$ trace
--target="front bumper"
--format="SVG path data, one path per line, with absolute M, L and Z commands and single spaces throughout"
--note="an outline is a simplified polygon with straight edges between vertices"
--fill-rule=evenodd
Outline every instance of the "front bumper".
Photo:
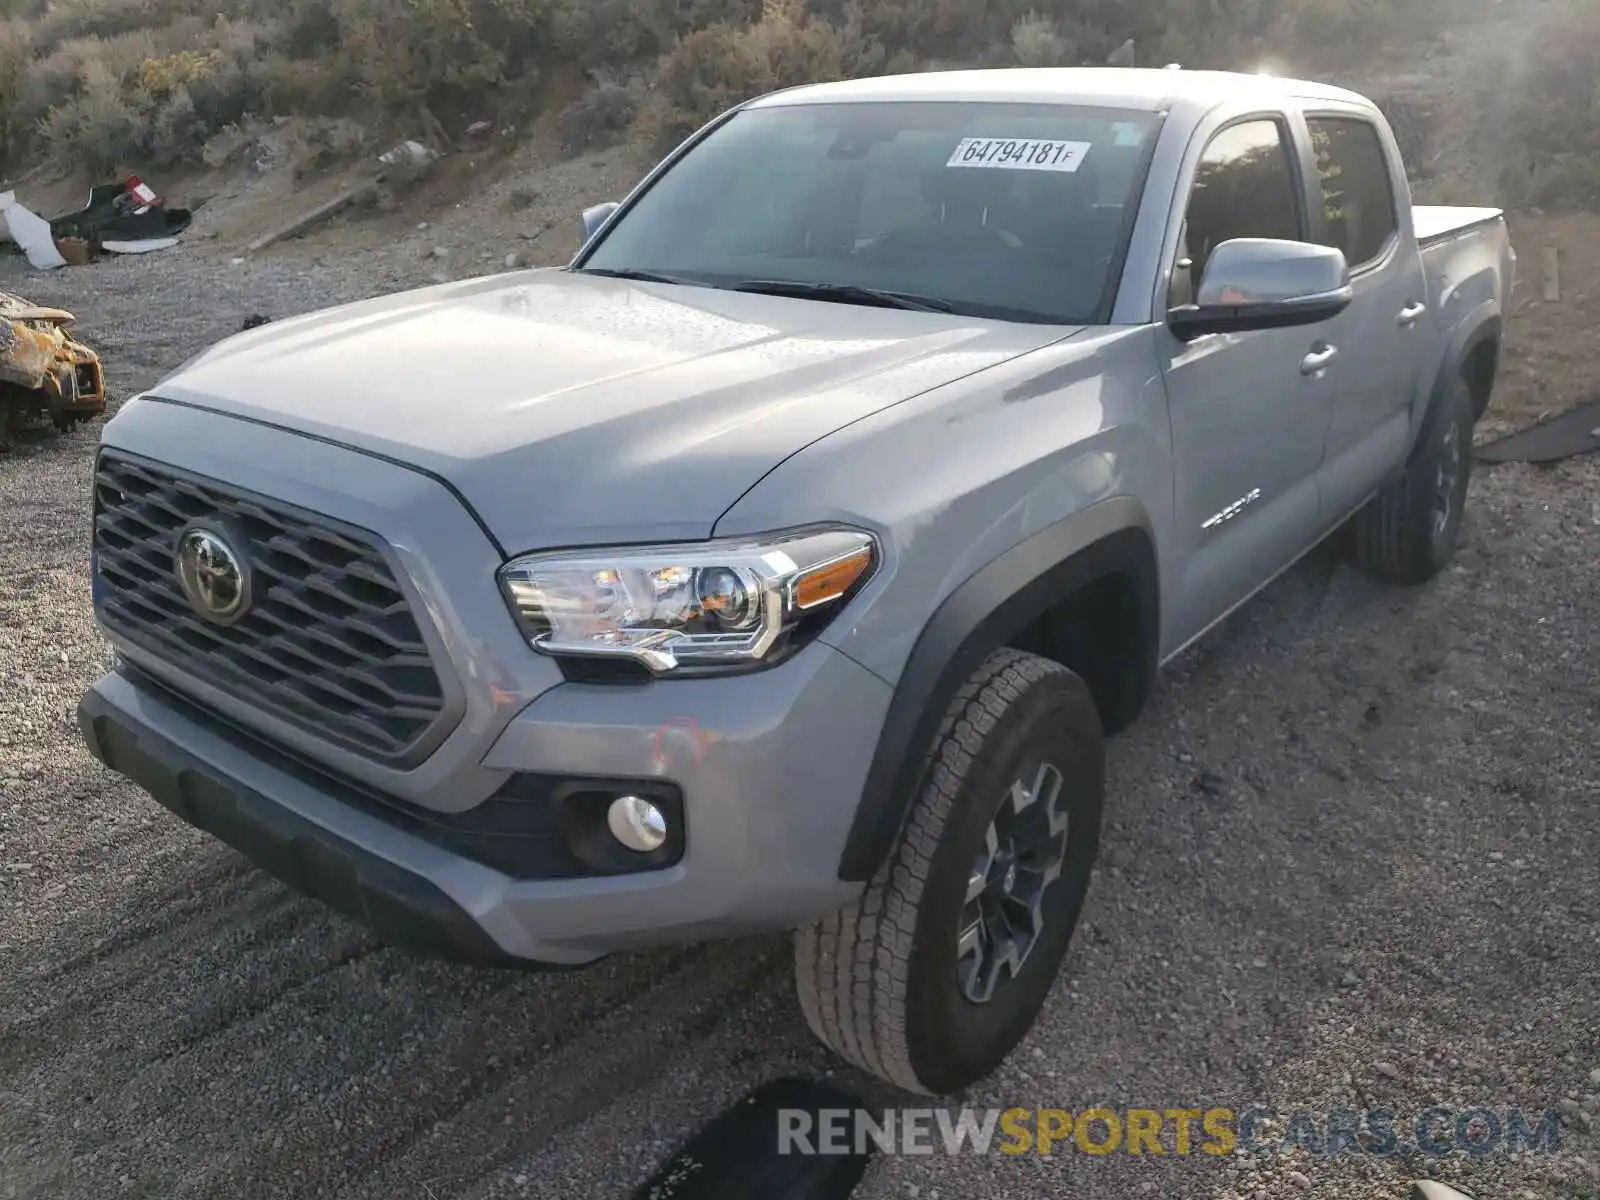
M 120 454 L 163 464 L 181 446 L 177 470 L 275 505 L 285 503 L 368 535 L 384 548 L 440 675 L 446 702 L 442 738 L 418 761 L 376 761 L 264 706 L 192 654 L 179 662 L 101 620 L 124 666 L 96 683 L 82 702 L 85 733 L 98 754 L 185 819 L 221 838 L 295 886 L 373 924 L 385 937 L 460 957 L 577 965 L 618 950 L 782 929 L 823 914 L 859 894 L 860 885 L 838 879 L 838 866 L 893 691 L 880 678 L 819 639 L 774 669 L 714 678 L 598 683 L 569 681 L 554 661 L 530 650 L 493 581 L 505 555 L 443 481 L 389 460 L 271 427 L 148 397 L 127 403 L 107 425 L 102 441 Z M 550 836 L 551 825 L 495 805 L 508 794 L 537 819 L 550 780 L 658 785 L 682 804 L 682 852 L 626 874 L 576 870 Z M 552 529 L 550 544 L 565 544 L 566 531 Z
M 256 864 L 303 893 L 364 922 L 381 938 L 438 956 L 487 963 L 505 962 L 508 958 L 463 908 L 423 875 L 373 853 L 205 763 L 174 740 L 138 720 L 136 710 L 117 704 L 118 685 L 101 683 L 79 702 L 79 723 L 89 749 L 104 765 L 128 778 L 178 816 L 247 855 Z
M 225 842 L 292 887 L 368 924 L 382 939 L 429 954 L 479 963 L 580 965 L 615 951 L 777 930 L 809 921 L 854 897 L 860 885 L 838 880 L 837 866 L 891 692 L 887 685 L 842 654 L 817 642 L 778 669 L 746 676 L 632 686 L 566 683 L 546 691 L 512 720 L 482 761 L 488 771 L 671 781 L 682 791 L 685 838 L 682 859 L 668 867 L 631 874 L 529 879 L 503 873 L 384 817 L 356 786 L 224 724 L 132 675 L 114 673 L 99 680 L 79 703 L 83 733 L 94 754 L 185 820 Z

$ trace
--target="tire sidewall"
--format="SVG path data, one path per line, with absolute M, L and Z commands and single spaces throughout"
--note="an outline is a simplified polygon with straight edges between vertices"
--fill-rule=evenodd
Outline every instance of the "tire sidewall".
M 991 1073 L 1029 1030 L 1056 977 L 1082 911 L 1098 850 L 1104 791 L 1103 738 L 1094 705 L 1080 679 L 1066 671 L 1056 671 L 1034 682 L 999 716 L 977 755 L 971 757 L 956 789 L 950 816 L 933 857 L 917 911 L 907 986 L 907 1039 L 915 1076 L 934 1094 L 950 1094 Z M 1011 783 L 1045 759 L 1062 771 L 1069 823 L 1067 860 L 1047 896 L 1045 929 L 1016 978 L 1006 980 L 984 1005 L 970 1002 L 959 986 L 957 944 L 972 863 Z M 934 772 L 953 769 L 948 748 L 934 764 Z
M 1454 556 L 1463 522 L 1472 473 L 1474 417 L 1472 395 L 1464 380 L 1453 376 L 1430 410 L 1421 432 L 1420 452 L 1411 467 L 1409 515 L 1419 533 L 1416 550 L 1424 574 L 1431 575 L 1442 569 Z M 1451 516 L 1442 530 L 1437 528 L 1434 519 L 1436 473 L 1444 454 L 1443 440 L 1453 420 L 1458 458 L 1457 475 L 1453 491 Z

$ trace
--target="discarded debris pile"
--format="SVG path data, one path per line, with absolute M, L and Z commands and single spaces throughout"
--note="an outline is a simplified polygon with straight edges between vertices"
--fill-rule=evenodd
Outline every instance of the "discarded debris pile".
M 106 253 L 140 253 L 171 247 L 190 224 L 193 214 L 187 209 L 166 207 L 161 197 L 137 176 L 129 176 L 125 181 L 95 185 L 82 209 L 47 221 L 18 202 L 13 192 L 0 193 L 0 233 L 8 233 L 36 269 L 47 270 L 70 264 L 83 265 Z
M 79 422 L 101 415 L 105 408 L 104 380 L 99 354 L 70 335 L 65 328 L 76 320 L 72 313 L 60 309 L 40 307 L 20 297 L 0 291 L 0 450 L 9 449 L 28 424 L 49 417 L 57 429 L 64 432 Z

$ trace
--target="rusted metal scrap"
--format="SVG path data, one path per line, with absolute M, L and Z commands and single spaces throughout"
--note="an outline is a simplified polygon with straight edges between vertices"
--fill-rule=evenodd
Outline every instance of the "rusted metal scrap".
M 65 310 L 38 306 L 20 297 L 0 291 L 0 449 L 7 448 L 28 423 L 48 417 L 58 430 L 66 431 L 79 422 L 104 414 L 105 404 L 103 369 L 98 354 L 66 331 L 76 318 Z

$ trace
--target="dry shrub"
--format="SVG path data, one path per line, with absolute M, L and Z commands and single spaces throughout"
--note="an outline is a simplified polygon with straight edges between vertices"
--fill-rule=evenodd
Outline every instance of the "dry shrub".
M 218 51 L 181 50 L 173 54 L 161 57 L 144 57 L 135 73 L 135 81 L 138 87 L 153 97 L 166 97 L 183 88 L 215 75 L 223 60 Z
M 710 119 L 743 100 L 786 87 L 840 78 L 845 72 L 846 50 L 839 32 L 828 23 L 782 14 L 742 29 L 723 23 L 685 36 L 659 63 L 653 94 L 640 122 L 660 153 L 672 148 Z
M 261 106 L 264 93 L 254 62 L 262 31 L 250 25 L 218 18 L 208 24 L 191 18 L 156 31 L 136 30 L 107 37 L 89 35 L 63 43 L 52 53 L 29 64 L 12 99 L 10 148 L 29 141 L 19 123 L 27 120 L 48 153 L 62 161 L 100 172 L 137 159 L 164 165 L 198 158 L 212 133 Z M 169 49 L 173 37 L 180 34 L 190 42 L 210 43 L 206 48 Z
M 972 0 L 844 0 L 836 5 L 813 5 L 813 11 L 837 10 L 839 24 L 858 32 L 857 36 L 880 46 L 891 56 L 904 51 L 918 59 L 939 59 L 954 62 L 970 61 L 985 48 L 1007 38 L 1014 20 L 1026 14 L 1024 5 L 1000 2 L 977 3 Z
M 1059 21 L 1031 11 L 1012 25 L 1010 40 L 1011 56 L 1016 65 L 1033 68 L 1064 66 L 1073 63 L 1077 50 L 1073 42 L 1062 33 Z
M 564 0 L 556 5 L 550 19 L 551 44 L 541 47 L 542 55 L 590 70 L 605 64 L 647 62 L 670 50 L 679 36 L 718 24 L 743 26 L 760 19 L 762 8 L 760 0 Z
M 1275 41 L 1298 48 L 1376 48 L 1400 40 L 1410 44 L 1431 40 L 1449 23 L 1459 23 L 1473 7 L 1481 8 L 1498 0 L 1286 0 L 1275 13 L 1265 15 L 1274 22 Z
M 84 90 L 91 75 L 97 78 L 109 76 L 119 90 L 154 47 L 154 38 L 137 32 L 105 38 L 95 35 L 74 38 L 35 58 L 19 81 L 15 92 L 8 97 L 14 120 L 19 127 L 31 130 L 45 120 L 57 106 L 70 104 Z
M 504 56 L 476 33 L 471 0 L 329 0 L 341 38 L 333 55 L 340 73 L 360 97 L 389 109 L 411 108 L 421 103 L 459 103 L 461 96 L 493 87 L 503 81 Z
M 773 16 L 750 28 L 744 35 L 756 72 L 754 81 L 762 92 L 839 79 L 845 75 L 846 50 L 837 30 L 827 23 L 806 21 L 776 7 Z
M 268 51 L 256 58 L 249 69 L 248 78 L 260 96 L 255 105 L 247 109 L 252 115 L 263 117 L 292 116 L 298 114 L 340 111 L 350 104 L 350 90 L 347 82 L 332 62 L 294 59 L 280 52 Z
M 616 82 L 603 81 L 563 109 L 558 118 L 558 128 L 564 149 L 570 154 L 576 154 L 586 149 L 599 148 L 612 144 L 616 137 L 631 126 L 638 112 L 639 98 L 634 89 Z
M 605 78 L 559 114 L 557 126 L 569 152 L 606 143 L 632 127 L 665 150 L 734 103 L 767 91 L 823 79 L 960 66 L 1099 62 L 1128 36 L 1137 40 L 1139 61 L 1251 69 L 1263 55 L 1290 54 L 1310 72 L 1323 51 L 1425 45 L 1445 24 L 1468 21 L 1499 0 L 630 0 L 226 0 L 0 0 L 0 164 L 21 164 L 47 150 L 93 165 L 129 156 L 198 162 L 221 133 L 277 118 L 403 120 L 414 135 L 422 104 L 448 122 L 502 111 L 534 95 L 535 82 L 559 64 L 593 73 L 607 63 L 644 70 L 652 87 Z M 1524 94 L 1513 97 L 1516 160 L 1506 170 L 1509 194 L 1555 205 L 1600 196 L 1600 124 L 1594 92 L 1598 0 L 1549 0 L 1560 12 L 1537 42 Z M 1409 163 L 1422 175 L 1432 151 L 1429 123 L 1392 108 Z M 309 154 L 315 163 L 357 145 L 346 130 Z
M 632 62 L 656 56 L 671 42 L 671 20 L 657 20 L 656 6 L 640 0 L 592 0 L 585 4 L 564 5 L 554 16 L 552 32 L 561 52 L 576 66 L 587 69 L 611 62 Z
M 1436 132 L 1438 121 L 1438 112 L 1419 104 L 1402 93 L 1372 96 L 1394 132 L 1408 175 L 1414 181 L 1430 178 L 1435 174 Z
M 286 142 L 288 158 L 297 172 L 324 170 L 372 148 L 372 141 L 364 125 L 346 118 L 316 117 L 294 119 L 289 122 Z
M 150 160 L 164 165 L 188 157 L 195 147 L 203 146 L 213 128 L 201 115 L 186 84 L 177 83 L 151 111 L 146 129 L 138 144 Z
M 0 21 L 0 154 L 8 146 L 15 144 L 23 136 L 26 126 L 14 100 L 22 85 L 34 56 L 32 37 L 27 23 L 21 20 L 6 19 Z
M 129 103 L 124 96 L 120 81 L 102 61 L 92 60 L 83 66 L 79 93 L 62 104 L 51 108 L 42 121 L 41 131 L 49 150 L 63 161 L 78 161 L 96 173 L 113 172 L 139 152 L 141 135 L 145 127 L 144 114 Z
M 162 30 L 201 8 L 194 0 L 50 0 L 42 9 L 34 25 L 34 39 L 38 53 L 45 54 L 70 41 L 88 37 L 110 38 L 133 32 Z
M 758 68 L 750 51 L 746 31 L 727 24 L 720 24 L 686 35 L 661 59 L 655 81 L 655 90 L 642 117 L 642 125 L 659 151 L 666 151 L 720 111 L 761 91 Z
M 1568 0 L 1552 9 L 1530 39 L 1525 72 L 1507 120 L 1508 142 L 1502 184 L 1511 202 L 1558 208 L 1600 208 L 1600 15 L 1592 0 Z

